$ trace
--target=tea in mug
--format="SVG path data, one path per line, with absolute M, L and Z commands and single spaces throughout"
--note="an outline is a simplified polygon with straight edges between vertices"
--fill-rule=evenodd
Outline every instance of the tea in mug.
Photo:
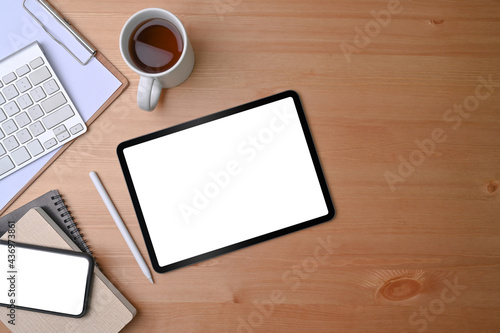
M 181 34 L 174 24 L 164 19 L 155 18 L 143 22 L 136 27 L 130 36 L 129 45 L 129 54 L 135 66 L 142 71 L 149 73 L 160 73 L 166 71 L 174 66 L 181 57 L 183 49 L 183 42 Z

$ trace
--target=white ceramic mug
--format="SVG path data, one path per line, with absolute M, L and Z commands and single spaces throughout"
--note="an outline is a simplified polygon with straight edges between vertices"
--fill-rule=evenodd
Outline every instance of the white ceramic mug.
M 158 8 L 149 8 L 140 11 L 131 16 L 125 24 L 121 32 L 120 39 L 120 51 L 125 61 L 130 68 L 140 75 L 140 79 L 137 96 L 138 105 L 142 110 L 149 111 L 154 110 L 158 102 L 162 88 L 171 88 L 181 84 L 187 79 L 193 70 L 195 58 L 193 50 L 185 29 L 183 25 L 177 17 L 168 11 Z M 167 20 L 177 28 L 182 38 L 183 48 L 180 58 L 172 67 L 162 72 L 156 73 L 149 73 L 142 70 L 135 65 L 129 53 L 129 48 L 130 38 L 135 29 L 144 22 L 156 18 Z

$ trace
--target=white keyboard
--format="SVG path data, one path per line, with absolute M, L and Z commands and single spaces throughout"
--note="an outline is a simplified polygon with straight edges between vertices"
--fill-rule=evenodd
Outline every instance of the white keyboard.
M 38 43 L 34 42 L 0 61 L 0 180 L 66 143 L 85 132 L 87 128 L 81 117 L 42 51 Z

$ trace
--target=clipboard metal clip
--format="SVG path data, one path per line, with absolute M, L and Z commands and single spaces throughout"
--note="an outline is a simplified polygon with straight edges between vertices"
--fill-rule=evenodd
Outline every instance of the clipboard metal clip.
M 26 7 L 26 1 L 28 0 L 23 0 L 23 7 L 31 16 L 45 31 L 50 37 L 62 47 L 74 58 L 82 65 L 86 65 L 95 55 L 97 51 L 85 38 L 72 28 L 68 22 L 61 16 L 59 14 L 56 10 L 43 0 L 37 0 L 43 8 L 55 18 L 66 30 L 70 32 L 73 37 L 88 51 L 90 55 L 89 58 L 84 61 L 80 60 L 74 53 L 59 40 L 54 36 L 53 36 L 42 22 Z

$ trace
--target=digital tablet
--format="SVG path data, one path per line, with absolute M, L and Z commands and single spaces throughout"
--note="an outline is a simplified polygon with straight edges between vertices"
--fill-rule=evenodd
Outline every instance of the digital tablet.
M 123 142 L 117 147 L 117 153 L 153 267 L 158 272 L 165 272 L 331 220 L 335 212 L 320 163 L 298 94 L 292 90 L 275 95 Z

